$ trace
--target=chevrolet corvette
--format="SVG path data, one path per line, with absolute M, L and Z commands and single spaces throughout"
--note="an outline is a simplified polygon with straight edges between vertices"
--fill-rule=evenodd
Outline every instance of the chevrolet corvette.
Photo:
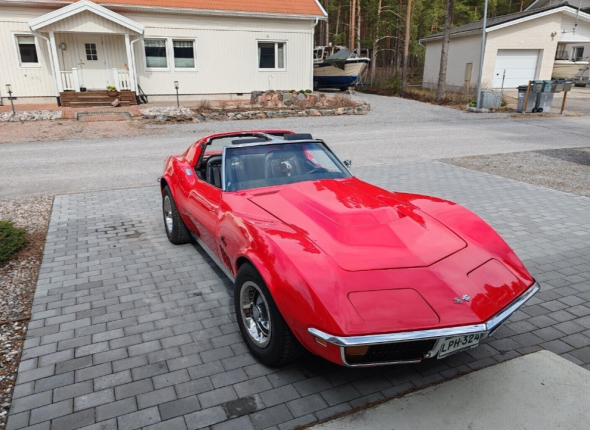
M 338 364 L 353 367 L 419 362 L 427 358 L 443 358 L 478 346 L 539 290 L 539 286 L 506 242 L 483 219 L 456 203 L 436 197 L 385 190 L 356 178 L 350 171 L 350 161 L 341 162 L 323 140 L 285 130 L 235 131 L 207 136 L 192 144 L 183 154 L 166 158 L 160 182 L 165 233 L 173 245 L 196 241 L 234 283 L 234 311 L 243 338 L 251 353 L 262 363 L 274 366 L 296 359 L 306 350 Z

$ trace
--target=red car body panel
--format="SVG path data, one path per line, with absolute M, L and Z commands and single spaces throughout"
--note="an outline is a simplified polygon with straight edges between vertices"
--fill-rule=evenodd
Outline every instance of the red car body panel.
M 194 170 L 206 143 L 215 137 L 235 136 L 237 133 L 221 133 L 196 141 L 184 154 L 166 159 L 162 185 L 169 185 L 182 218 L 187 226 L 215 255 L 231 275 L 235 276 L 240 264 L 248 260 L 257 268 L 269 289 L 283 317 L 299 341 L 310 351 L 343 365 L 340 348 L 330 344 L 326 347 L 318 344 L 308 331 L 310 327 L 338 336 L 355 336 L 441 328 L 480 323 L 490 318 L 530 287 L 534 281 L 524 266 L 507 244 L 486 222 L 462 206 L 439 198 L 387 191 L 355 178 L 309 181 L 242 191 L 224 192 L 198 178 Z M 453 298 L 469 295 L 471 300 L 458 307 Z M 261 131 L 268 133 L 292 133 L 284 130 Z

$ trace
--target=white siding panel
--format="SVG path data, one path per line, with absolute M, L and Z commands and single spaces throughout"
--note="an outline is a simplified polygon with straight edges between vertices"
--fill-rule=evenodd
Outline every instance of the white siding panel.
M 576 25 L 576 21 L 574 17 L 564 16 L 561 22 L 561 29 L 559 35 L 559 42 L 578 42 L 585 41 L 590 42 L 590 23 L 578 19 L 577 26 Z
M 119 34 L 132 33 L 132 31 L 126 28 L 104 18 L 88 11 L 84 11 L 42 28 L 40 31 L 46 32 L 50 31 L 59 32 L 71 32 Z
M 6 22 L 0 22 L 0 67 L 0 93 L 2 97 L 7 97 L 5 90 L 5 84 L 11 83 L 15 97 L 26 97 L 57 96 L 55 82 L 53 78 L 49 59 L 49 55 L 46 42 L 37 38 L 37 52 L 39 60 L 39 67 L 21 67 L 16 47 L 15 38 L 15 33 L 21 32 L 26 33 L 30 31 L 26 23 Z M 0 13 L 4 11 L 0 8 Z
M 249 93 L 254 90 L 281 89 L 310 89 L 312 84 L 312 33 L 289 33 L 283 32 L 186 30 L 167 28 L 146 28 L 146 37 L 171 37 L 194 38 L 197 42 L 197 71 L 148 71 L 145 67 L 145 56 L 143 52 L 137 52 L 138 79 L 141 87 L 147 94 L 162 95 L 174 93 L 173 82 L 179 80 L 181 94 Z M 257 40 L 286 41 L 286 71 L 258 71 L 257 44 Z M 173 56 L 169 49 L 168 55 Z M 171 57 L 169 63 L 174 63 Z

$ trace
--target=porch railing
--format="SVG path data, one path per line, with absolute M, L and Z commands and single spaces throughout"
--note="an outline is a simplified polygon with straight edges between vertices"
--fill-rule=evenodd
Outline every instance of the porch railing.
M 116 87 L 118 91 L 125 90 L 131 90 L 130 76 L 129 71 L 125 70 L 121 70 L 113 67 L 113 74 L 115 87 Z
M 79 92 L 80 90 L 78 72 L 78 68 L 72 68 L 72 71 L 60 71 L 60 75 L 62 86 L 64 91 L 73 90 Z

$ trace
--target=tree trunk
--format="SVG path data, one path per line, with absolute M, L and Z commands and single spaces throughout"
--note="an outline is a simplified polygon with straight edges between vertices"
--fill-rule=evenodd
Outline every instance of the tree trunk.
M 325 23 L 325 40 L 323 41 L 323 45 L 328 46 L 329 42 L 329 14 L 326 18 Z M 326 0 L 325 3 L 325 9 L 327 13 L 329 6 L 329 0 Z
M 349 48 L 352 52 L 355 48 L 355 35 L 356 13 L 356 0 L 351 0 L 350 11 L 350 16 L 349 39 Z
M 375 32 L 372 49 L 371 55 L 370 74 L 371 86 L 373 83 L 376 75 L 377 59 L 377 53 L 380 34 L 382 5 L 382 0 L 378 0 L 377 18 Z
M 357 5 L 358 3 L 357 20 L 357 34 L 356 41 L 357 49 L 357 53 L 360 57 L 361 51 L 361 0 L 358 0 Z
M 395 67 L 396 73 L 400 73 L 401 60 L 400 50 L 401 30 L 400 19 L 400 15 L 402 12 L 403 5 L 402 0 L 398 0 L 398 14 L 396 14 L 396 28 L 395 51 Z
M 407 85 L 408 64 L 409 48 L 410 37 L 411 23 L 411 14 L 412 0 L 408 0 L 406 15 L 406 23 L 404 45 L 404 53 L 402 61 L 402 73 L 401 94 L 405 93 Z
M 336 19 L 335 29 L 334 34 L 339 34 L 340 19 L 341 13 L 341 5 L 339 2 L 338 9 Z
M 439 74 L 436 95 L 437 104 L 441 102 L 445 95 L 446 89 L 446 80 L 447 64 L 449 47 L 450 35 L 453 11 L 453 0 L 447 0 L 447 4 L 445 24 L 443 35 L 443 39 L 441 51 L 441 56 Z

